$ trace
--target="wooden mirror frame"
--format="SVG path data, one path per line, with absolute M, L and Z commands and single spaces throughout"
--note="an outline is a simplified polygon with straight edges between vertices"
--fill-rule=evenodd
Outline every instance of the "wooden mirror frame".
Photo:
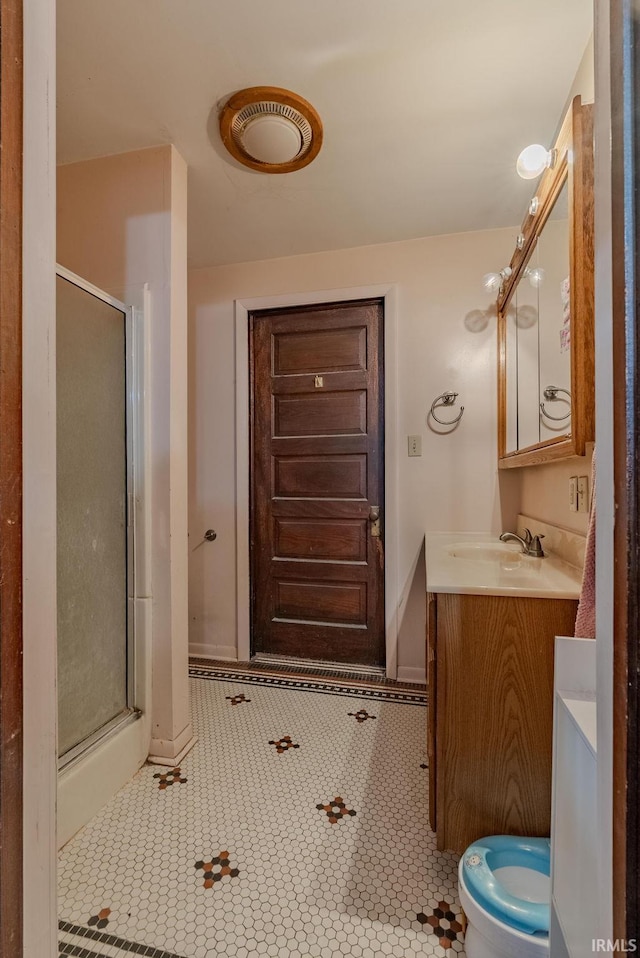
M 499 468 L 522 467 L 585 454 L 586 443 L 595 440 L 594 298 L 593 104 L 583 105 L 578 95 L 572 102 L 554 144 L 555 164 L 544 172 L 536 192 L 537 208 L 533 214 L 527 213 L 521 229 L 520 248 L 516 248 L 509 265 L 512 271 L 500 292 L 497 303 L 498 315 L 498 452 Z M 564 184 L 568 182 L 571 342 L 571 434 L 547 439 L 522 449 L 506 451 L 507 412 L 507 308 Z

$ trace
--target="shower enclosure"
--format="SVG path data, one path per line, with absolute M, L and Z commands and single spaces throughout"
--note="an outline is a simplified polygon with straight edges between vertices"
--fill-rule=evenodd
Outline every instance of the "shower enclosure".
M 134 643 L 132 614 L 134 538 L 133 509 L 132 310 L 61 268 L 57 275 L 57 323 L 56 342 L 57 412 L 58 740 L 59 768 L 65 768 L 140 715 L 134 704 Z

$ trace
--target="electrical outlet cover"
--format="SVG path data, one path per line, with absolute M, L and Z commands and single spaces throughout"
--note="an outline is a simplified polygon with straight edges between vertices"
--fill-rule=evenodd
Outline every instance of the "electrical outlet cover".
M 577 478 L 578 502 L 578 512 L 585 513 L 589 511 L 589 480 L 587 476 L 582 476 Z
M 570 484 L 569 507 L 570 511 L 574 512 L 578 512 L 578 477 L 573 475 L 570 479 Z

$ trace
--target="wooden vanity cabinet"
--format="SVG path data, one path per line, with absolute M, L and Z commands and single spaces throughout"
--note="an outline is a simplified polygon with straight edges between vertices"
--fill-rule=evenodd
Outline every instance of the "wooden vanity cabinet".
M 548 836 L 550 831 L 554 636 L 573 634 L 577 605 L 576 600 L 440 593 L 427 595 L 427 670 L 428 692 L 429 817 L 439 849 L 462 853 L 475 839 L 494 834 Z

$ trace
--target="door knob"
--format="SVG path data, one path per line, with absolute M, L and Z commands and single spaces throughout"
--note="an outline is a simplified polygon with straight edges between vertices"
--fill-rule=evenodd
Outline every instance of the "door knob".
M 217 533 L 214 530 L 210 529 L 205 532 L 204 537 L 207 541 L 215 541 L 217 537 Z
M 380 506 L 371 506 L 369 512 L 369 520 L 371 524 L 371 536 L 376 538 L 381 536 Z

